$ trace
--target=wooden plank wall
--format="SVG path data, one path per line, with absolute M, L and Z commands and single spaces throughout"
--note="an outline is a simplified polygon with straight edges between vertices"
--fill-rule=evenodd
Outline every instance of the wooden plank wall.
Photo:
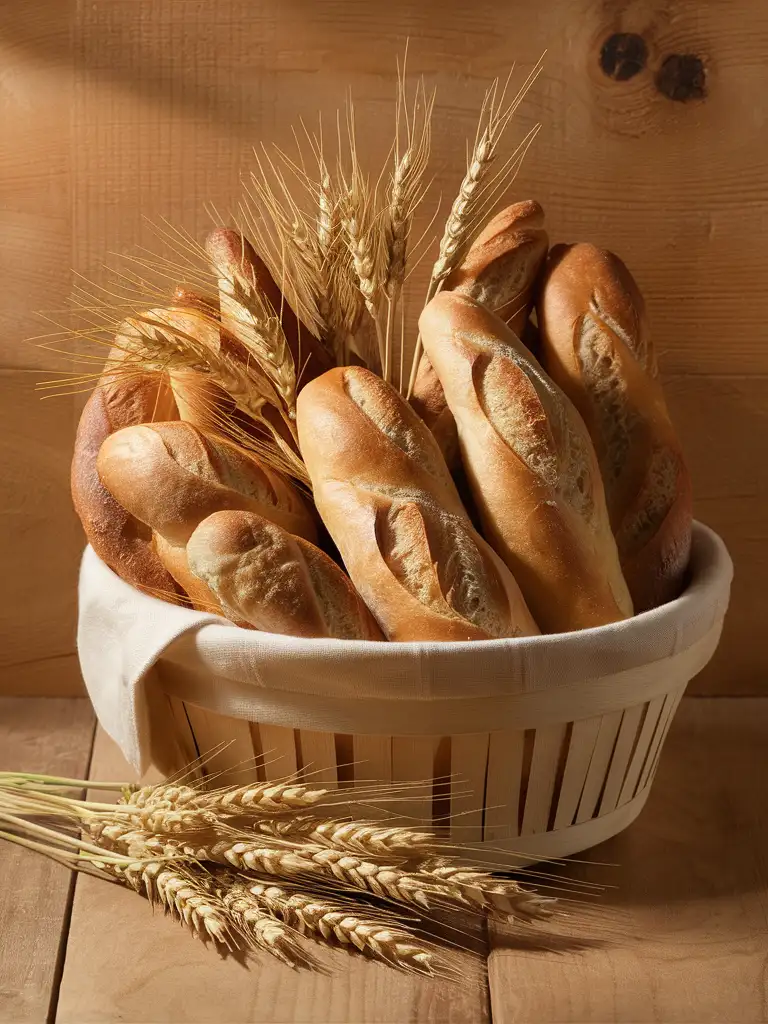
M 166 217 L 199 236 L 208 224 L 204 200 L 226 210 L 236 198 L 251 147 L 262 139 L 287 142 L 291 122 L 335 109 L 350 84 L 360 116 L 360 145 L 380 157 L 388 141 L 395 59 L 411 37 L 411 63 L 440 91 L 434 148 L 435 185 L 449 196 L 462 170 L 465 146 L 485 84 L 514 59 L 529 65 L 547 48 L 546 69 L 520 116 L 521 131 L 540 120 L 543 129 L 518 182 L 518 197 L 537 196 L 545 205 L 553 238 L 586 238 L 618 250 L 634 270 L 648 298 L 673 411 L 685 441 L 694 473 L 698 516 L 724 534 L 738 567 L 733 606 L 720 654 L 695 685 L 700 693 L 760 693 L 768 658 L 757 638 L 765 616 L 764 577 L 768 571 L 768 488 L 765 469 L 768 294 L 765 235 L 768 168 L 763 130 L 768 113 L 768 8 L 756 0 L 703 4 L 695 0 L 506 0 L 420 0 L 370 4 L 353 0 L 93 0 L 32 0 L 0 7 L 0 103 L 5 133 L 0 162 L 0 263 L 5 287 L 0 316 L 0 384 L 7 425 L 0 436 L 0 472 L 8 494 L 0 505 L 1 618 L 5 626 L 0 658 L 0 691 L 67 693 L 78 687 L 73 651 L 74 591 L 81 538 L 67 499 L 68 458 L 81 397 L 39 402 L 31 390 L 50 357 L 20 340 L 42 330 L 34 310 L 62 308 L 76 272 L 94 278 L 106 253 L 155 242 L 147 220 Z

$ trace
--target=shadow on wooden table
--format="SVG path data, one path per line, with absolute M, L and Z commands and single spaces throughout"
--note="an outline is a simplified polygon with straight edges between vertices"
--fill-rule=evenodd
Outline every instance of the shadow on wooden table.
M 564 878 L 598 883 L 607 887 L 595 904 L 616 909 L 715 900 L 764 889 L 768 859 L 768 739 L 763 718 L 731 714 L 733 701 L 692 699 L 684 702 L 670 732 L 649 802 L 639 818 L 627 831 L 583 854 L 583 863 L 567 863 L 560 869 Z M 721 704 L 722 714 L 712 713 L 712 707 Z

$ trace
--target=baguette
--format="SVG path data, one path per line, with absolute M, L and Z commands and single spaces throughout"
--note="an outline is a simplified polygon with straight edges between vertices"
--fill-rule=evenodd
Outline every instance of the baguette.
M 463 262 L 446 280 L 444 290 L 457 292 L 475 299 L 507 322 L 518 336 L 522 333 L 532 307 L 534 286 L 547 253 L 548 237 L 543 227 L 544 213 L 539 203 L 530 200 L 513 204 L 503 210 L 488 223 L 471 246 Z M 411 403 L 435 436 L 452 470 L 458 464 L 458 442 L 455 424 L 446 402 L 438 376 L 431 364 L 428 354 L 424 351 L 419 362 Z
M 619 564 L 616 546 L 610 527 L 596 457 L 585 426 L 569 399 L 550 381 L 518 338 L 500 319 L 472 299 L 453 293 L 442 293 L 423 310 L 419 323 L 424 345 L 441 382 L 457 424 L 462 458 L 486 535 L 514 575 L 539 627 L 546 632 L 564 632 L 597 626 L 631 616 L 632 605 Z
M 265 631 L 301 637 L 332 637 L 341 639 L 382 640 L 382 635 L 371 615 L 348 578 L 337 565 L 314 545 L 254 513 L 237 511 L 220 511 L 206 518 L 194 531 L 187 545 L 189 569 L 215 596 L 227 617 Z
M 97 456 L 102 443 L 117 430 L 156 419 L 171 420 L 178 415 L 166 375 L 133 373 L 129 376 L 118 372 L 123 353 L 118 346 L 111 351 L 104 373 L 83 409 L 77 431 L 71 468 L 71 490 L 73 503 L 89 543 L 98 556 L 120 577 L 137 588 L 179 597 L 178 584 L 164 567 L 155 549 L 151 529 L 125 509 L 102 484 L 97 471 Z
M 293 533 L 314 541 L 316 536 L 314 520 L 297 490 L 281 475 L 262 466 L 256 459 L 222 438 L 204 432 L 187 423 L 157 423 L 123 429 L 105 440 L 98 455 L 97 468 L 102 482 L 117 501 L 154 531 L 156 548 L 163 564 L 189 595 L 195 605 L 204 608 L 217 607 L 217 603 L 188 570 L 185 545 L 198 524 L 213 512 L 232 509 L 255 512 Z
M 641 295 L 629 271 L 615 255 L 584 243 L 553 248 L 537 306 L 545 367 L 578 408 L 592 437 L 604 481 L 608 509 L 624 573 L 637 611 L 643 611 L 676 598 L 682 589 L 690 552 L 692 521 L 691 483 L 678 437 L 669 416 L 660 383 L 656 378 L 656 362 Z
M 443 640 L 478 640 L 538 633 L 513 578 L 498 557 L 474 529 L 463 508 L 437 443 L 423 422 L 395 390 L 370 371 L 359 367 L 335 368 L 307 385 L 299 396 L 297 418 L 301 450 L 311 479 L 316 505 L 341 554 L 352 580 L 388 639 L 398 641 Z

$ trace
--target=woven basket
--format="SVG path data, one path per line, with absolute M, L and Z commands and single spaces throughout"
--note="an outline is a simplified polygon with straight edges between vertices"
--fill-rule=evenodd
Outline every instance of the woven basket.
M 326 787 L 372 781 L 421 783 L 381 809 L 362 807 L 359 814 L 393 813 L 429 824 L 465 844 L 492 844 L 495 859 L 503 848 L 526 860 L 566 856 L 605 840 L 631 824 L 647 800 L 668 731 L 688 681 L 709 661 L 719 641 L 733 569 L 723 542 L 706 527 L 696 523 L 689 585 L 678 600 L 622 623 L 571 634 L 465 644 L 375 644 L 359 642 L 295 640 L 209 623 L 186 633 L 161 652 L 149 688 L 152 759 L 166 775 L 201 757 L 204 773 L 215 774 L 217 785 L 304 774 Z M 141 615 L 163 614 L 164 604 L 141 595 Z

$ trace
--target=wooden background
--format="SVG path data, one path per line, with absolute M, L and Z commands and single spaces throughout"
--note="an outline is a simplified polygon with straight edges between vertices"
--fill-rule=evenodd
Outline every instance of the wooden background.
M 106 253 L 154 242 L 146 219 L 167 218 L 200 236 L 209 223 L 204 200 L 226 210 L 238 194 L 240 173 L 259 140 L 287 141 L 291 122 L 336 109 L 351 84 L 360 116 L 362 145 L 380 154 L 390 135 L 395 59 L 410 36 L 412 65 L 440 90 L 433 152 L 437 185 L 449 196 L 462 172 L 465 136 L 471 134 L 484 85 L 515 59 L 528 66 L 547 48 L 546 69 L 520 115 L 521 131 L 540 120 L 543 127 L 518 182 L 516 198 L 536 197 L 545 205 L 553 239 L 587 239 L 616 249 L 630 265 L 647 295 L 672 409 L 687 448 L 695 481 L 697 515 L 724 535 L 736 563 L 736 584 L 724 641 L 715 661 L 694 685 L 699 694 L 762 693 L 768 658 L 761 632 L 766 615 L 764 580 L 768 571 L 768 492 L 765 451 L 768 440 L 768 249 L 766 241 L 768 78 L 768 7 L 757 0 L 505 0 L 389 0 L 381 4 L 349 0 L 35 0 L 19 4 L 0 3 L 0 108 L 4 133 L 0 156 L 0 266 L 4 286 L 0 314 L 0 406 L 6 415 L 0 438 L 0 538 L 2 646 L 0 650 L 0 693 L 76 693 L 79 685 L 74 649 L 75 583 L 82 538 L 68 502 L 68 465 L 80 397 L 40 402 L 32 388 L 51 360 L 23 340 L 43 329 L 34 311 L 63 308 L 76 273 L 96 277 Z

